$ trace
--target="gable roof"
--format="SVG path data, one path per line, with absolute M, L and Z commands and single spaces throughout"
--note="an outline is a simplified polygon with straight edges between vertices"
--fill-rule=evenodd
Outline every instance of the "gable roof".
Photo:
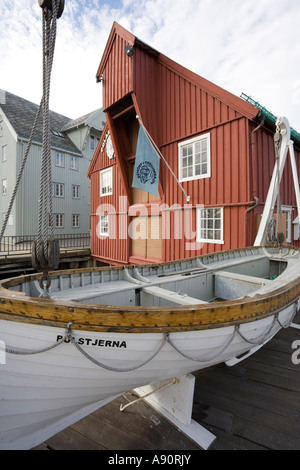
M 33 125 L 39 106 L 23 98 L 3 90 L 0 90 L 0 107 L 2 110 L 17 134 L 21 138 L 29 138 L 32 130 Z M 52 111 L 49 112 L 50 122 L 51 136 L 50 134 L 51 145 L 67 151 L 81 155 L 78 149 L 69 138 L 67 135 L 62 133 L 62 129 L 71 119 L 67 117 Z M 41 143 L 42 141 L 43 129 L 42 112 L 38 121 L 33 141 Z
M 149 54 L 156 58 L 157 61 L 203 90 L 221 101 L 243 115 L 250 119 L 256 118 L 258 114 L 257 108 L 252 104 L 246 101 L 217 85 L 195 73 L 184 67 L 153 48 L 135 36 L 117 23 L 114 22 L 100 63 L 96 75 L 97 81 L 101 81 L 101 77 L 105 68 L 115 40 L 116 36 L 118 36 L 125 40 L 130 46 L 142 49 Z
M 87 114 L 70 121 L 62 128 L 62 132 L 66 132 L 80 127 L 83 126 L 87 126 L 96 130 L 101 131 L 102 131 L 105 125 L 106 121 L 105 113 L 104 113 L 102 108 L 99 108 L 98 110 L 88 113 Z

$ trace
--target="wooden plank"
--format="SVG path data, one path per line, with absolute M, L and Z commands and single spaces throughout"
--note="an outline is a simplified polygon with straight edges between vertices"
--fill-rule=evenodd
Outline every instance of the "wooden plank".
M 71 427 L 61 432 L 49 439 L 45 445 L 46 449 L 51 450 L 105 450 L 105 447 L 81 432 Z M 37 446 L 39 447 L 34 450 L 40 450 L 41 446 Z M 85 421 L 86 424 L 89 421 Z

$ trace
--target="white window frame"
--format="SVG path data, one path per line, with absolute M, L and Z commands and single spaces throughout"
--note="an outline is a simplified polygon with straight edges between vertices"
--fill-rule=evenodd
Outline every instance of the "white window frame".
M 224 224 L 224 212 L 223 207 L 203 207 L 197 209 L 197 242 L 208 243 L 220 244 L 224 244 L 224 232 L 223 228 Z M 212 218 L 203 217 L 204 213 L 203 211 L 215 211 L 220 209 L 220 217 L 217 220 L 214 215 Z M 216 239 L 213 235 L 211 238 L 208 235 L 208 231 L 212 231 L 214 235 L 216 231 L 220 231 L 220 237 Z M 215 227 L 215 221 L 220 220 L 220 226 Z M 210 219 L 212 222 L 212 227 L 207 226 Z M 206 232 L 206 236 L 202 236 L 202 230 Z M 206 221 L 205 227 L 201 222 Z
M 63 168 L 65 167 L 65 154 L 60 152 L 56 152 L 55 161 L 55 166 Z
M 178 143 L 178 158 L 179 180 L 181 182 L 194 180 L 198 179 L 209 178 L 211 175 L 211 155 L 210 136 L 210 132 L 205 134 L 201 135 L 191 139 L 186 140 L 186 141 Z M 196 174 L 196 165 L 201 165 L 200 161 L 196 163 L 195 160 L 195 156 L 196 144 L 200 142 L 200 147 L 205 140 L 207 145 L 206 151 L 207 157 L 207 172 L 197 175 Z M 193 172 L 193 174 L 189 176 L 183 176 L 183 149 L 188 146 L 192 147 L 192 153 L 189 157 L 193 160 L 191 165 Z
M 72 199 L 80 199 L 80 185 L 72 185 Z
M 72 214 L 72 228 L 79 228 L 80 226 L 80 214 Z
M 100 171 L 100 197 L 108 196 L 113 194 L 113 167 L 110 167 Z M 111 185 L 105 186 L 103 186 L 103 179 L 105 174 L 109 174 L 110 172 L 111 178 Z M 108 187 L 108 191 L 107 192 L 103 192 L 103 188 L 104 189 Z
M 99 142 L 99 138 L 93 135 L 90 135 L 89 141 L 90 143 L 89 147 L 91 151 L 95 151 L 95 149 L 96 149 Z
M 64 198 L 65 193 L 64 188 L 64 183 L 53 183 L 53 197 L 58 198 Z
M 109 235 L 109 214 L 100 214 L 99 219 L 99 233 L 101 236 L 105 236 L 108 237 Z
M 70 169 L 73 170 L 74 170 L 78 171 L 79 169 L 79 160 L 78 156 L 75 156 L 71 155 L 70 158 Z
M 2 146 L 2 162 L 6 162 L 7 160 L 7 144 L 6 144 Z
M 54 222 L 54 228 L 64 228 L 64 214 L 62 213 L 55 213 L 57 214 L 53 214 Z
M 3 178 L 5 179 L 2 179 L 2 187 L 1 192 L 3 196 L 7 195 L 7 178 Z
M 13 214 L 10 214 L 8 218 L 8 226 L 13 226 L 14 224 L 14 218 Z M 6 213 L 2 213 L 2 223 L 4 223 L 6 217 Z

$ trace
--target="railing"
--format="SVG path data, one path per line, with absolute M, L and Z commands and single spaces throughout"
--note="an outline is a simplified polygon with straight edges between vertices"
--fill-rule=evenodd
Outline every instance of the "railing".
M 6 255 L 17 253 L 21 254 L 22 253 L 26 254 L 31 252 L 32 244 L 36 240 L 36 236 L 32 235 L 27 235 L 23 236 L 4 236 L 0 244 L 0 254 Z M 55 238 L 59 240 L 59 246 L 62 251 L 66 251 L 76 249 L 86 249 L 90 248 L 90 233 L 84 233 L 82 234 L 61 234 L 55 235 Z

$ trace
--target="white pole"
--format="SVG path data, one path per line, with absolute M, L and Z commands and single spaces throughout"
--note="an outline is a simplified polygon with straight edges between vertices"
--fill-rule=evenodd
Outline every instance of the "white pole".
M 278 193 L 278 189 L 282 176 L 284 167 L 286 160 L 288 148 L 288 144 L 290 140 L 290 126 L 288 121 L 285 117 L 281 117 L 277 119 L 276 126 L 279 127 L 282 138 L 279 155 L 279 161 L 276 159 L 275 165 L 270 185 L 268 192 L 262 217 L 257 235 L 253 246 L 260 246 L 264 245 L 266 239 L 267 231 L 268 224 L 271 219 L 273 215 L 276 200 Z M 279 184 L 278 181 L 278 174 L 279 176 Z
M 299 182 L 296 164 L 294 150 L 294 142 L 290 140 L 288 144 L 289 148 L 291 165 L 292 169 L 293 178 L 295 191 L 297 206 L 298 214 L 299 219 L 300 217 L 300 193 Z

